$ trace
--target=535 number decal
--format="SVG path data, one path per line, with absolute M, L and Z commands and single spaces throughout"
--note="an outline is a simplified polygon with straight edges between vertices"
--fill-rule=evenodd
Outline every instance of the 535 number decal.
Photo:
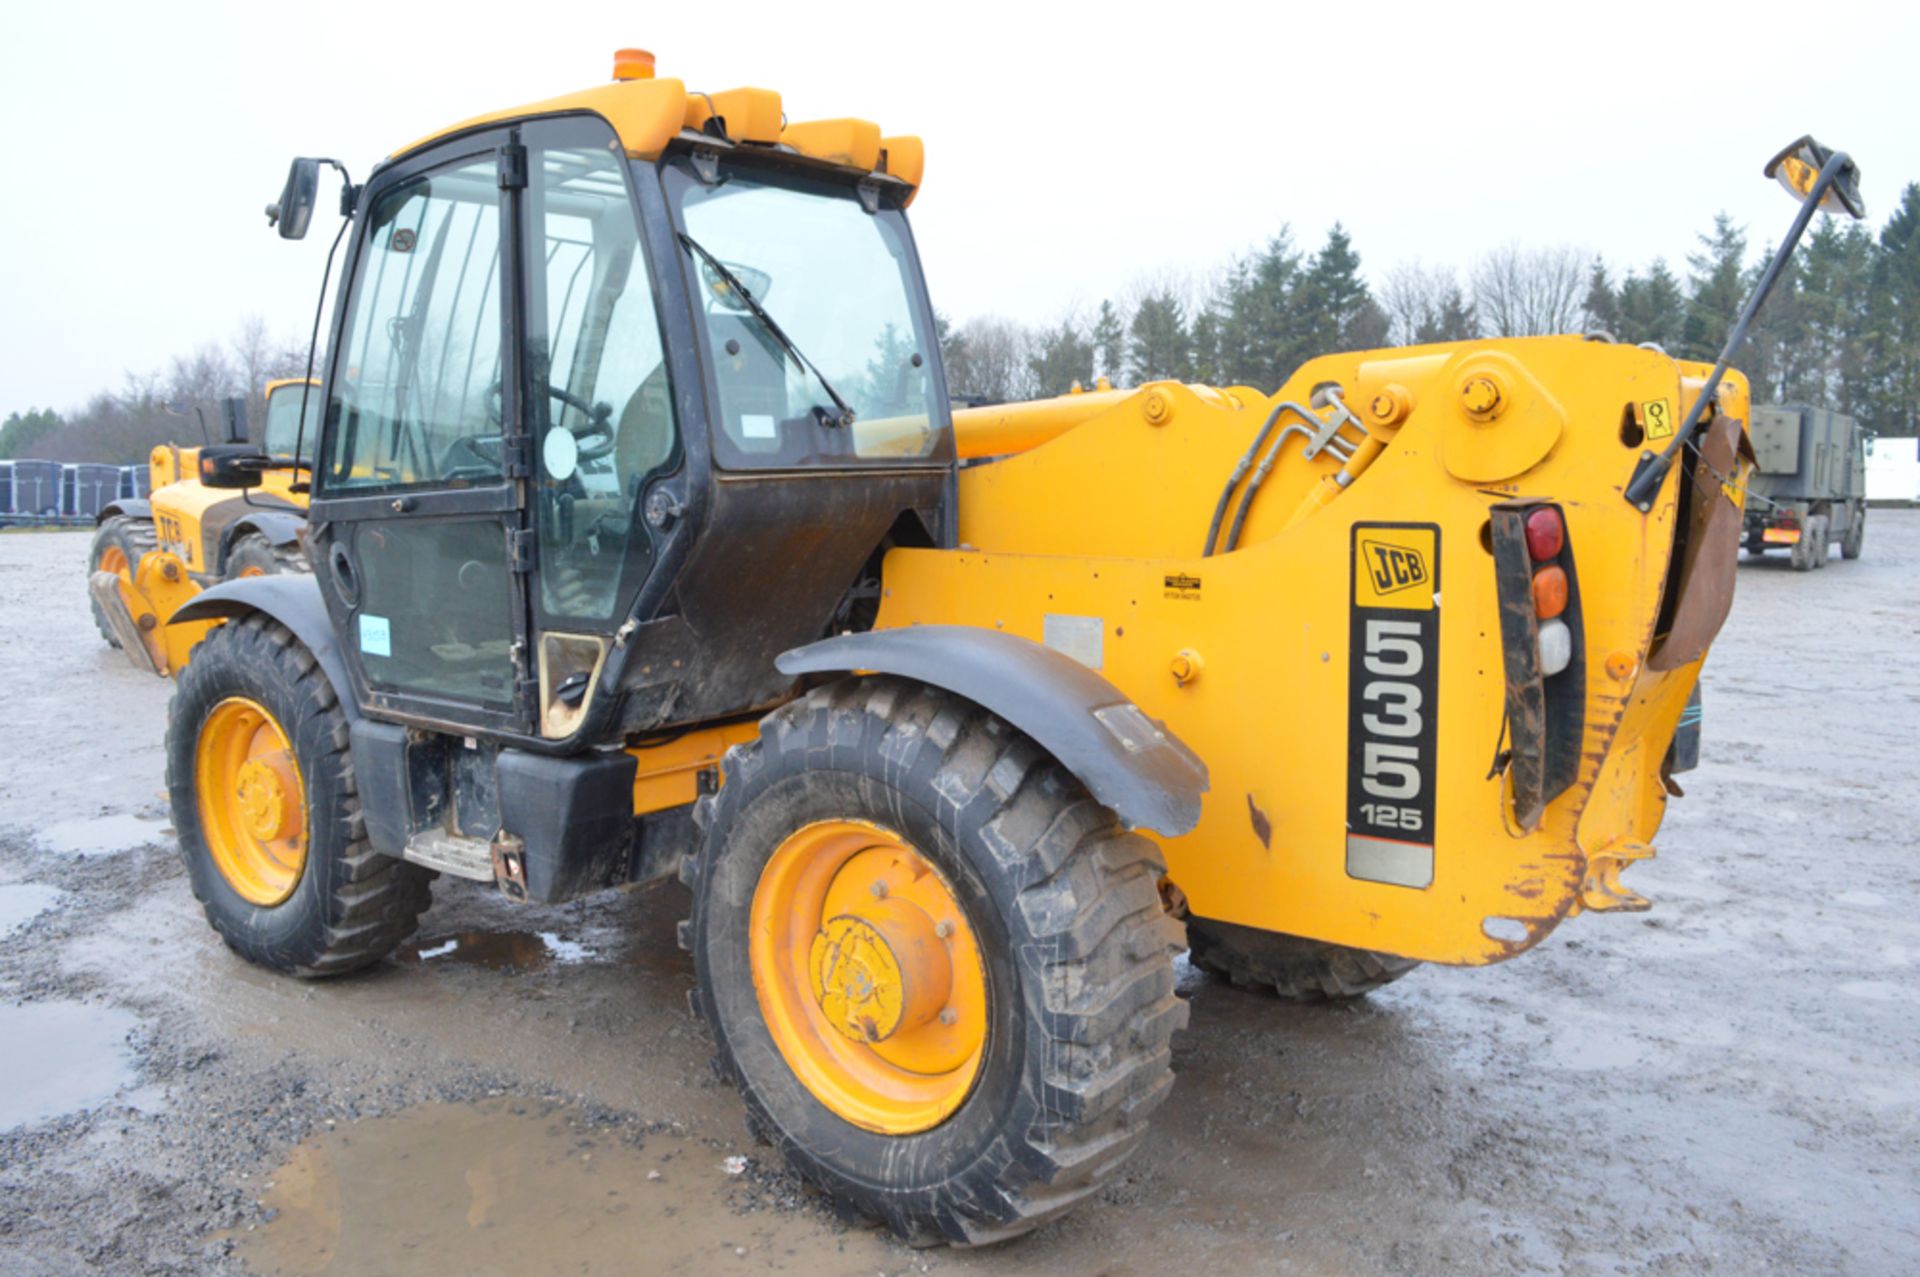
M 1439 529 L 1433 525 L 1375 525 L 1354 528 L 1348 736 L 1347 867 L 1350 876 L 1411 887 L 1426 887 L 1432 882 L 1436 728 L 1439 640 Z

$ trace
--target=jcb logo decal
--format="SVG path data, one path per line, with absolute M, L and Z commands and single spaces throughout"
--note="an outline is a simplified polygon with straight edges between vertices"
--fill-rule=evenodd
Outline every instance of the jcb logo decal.
M 1382 595 L 1424 584 L 1430 579 L 1424 558 L 1416 551 L 1404 547 L 1370 541 L 1362 541 L 1363 549 L 1368 558 L 1368 565 L 1375 593 Z
M 1355 606 L 1427 610 L 1433 607 L 1435 534 L 1431 528 L 1368 528 L 1360 530 L 1356 539 Z

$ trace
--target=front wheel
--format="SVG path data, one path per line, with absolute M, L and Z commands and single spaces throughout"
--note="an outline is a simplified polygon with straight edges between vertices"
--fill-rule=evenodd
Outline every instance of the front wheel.
M 142 558 L 157 547 L 153 521 L 117 514 L 103 521 L 96 531 L 91 547 L 89 565 L 89 578 L 95 572 L 110 571 L 120 578 L 125 586 L 131 587 Z M 120 643 L 98 601 L 90 597 L 90 604 L 97 629 L 110 646 L 118 648 Z
M 1285 1002 L 1302 1003 L 1352 1000 L 1399 979 L 1419 965 L 1416 961 L 1382 953 L 1281 934 L 1193 916 L 1188 922 L 1191 961 L 1198 967 L 1224 977 L 1236 985 L 1269 991 Z
M 698 967 L 697 1005 L 716 1038 L 719 1070 L 741 1089 L 751 1122 L 801 1174 L 845 1205 L 915 1242 L 989 1243 L 1029 1231 L 1097 1191 L 1133 1150 L 1172 1083 L 1169 1042 L 1187 1015 L 1175 994 L 1171 957 L 1180 948 L 1179 927 L 1161 908 L 1158 848 L 1131 832 L 1035 743 L 977 705 L 925 685 L 876 676 L 823 687 L 767 717 L 756 740 L 729 753 L 719 795 L 702 800 L 703 850 L 682 869 L 696 900 L 686 937 Z
M 375 963 L 411 934 L 429 901 L 431 871 L 377 854 L 366 841 L 350 754 L 348 724 L 325 673 L 292 632 L 258 612 L 211 629 L 180 673 L 170 707 L 166 746 L 173 817 L 193 887 L 210 923 L 236 953 L 260 965 L 304 976 L 336 975 Z

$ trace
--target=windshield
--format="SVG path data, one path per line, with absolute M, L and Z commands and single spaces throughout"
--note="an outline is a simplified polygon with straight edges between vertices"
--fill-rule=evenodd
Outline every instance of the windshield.
M 849 185 L 791 177 L 756 176 L 726 167 L 718 184 L 706 186 L 683 160 L 666 169 L 667 187 L 684 231 L 682 260 L 716 381 L 715 454 L 722 465 L 735 468 L 943 459 L 951 455 L 950 422 L 934 381 L 937 348 L 904 217 L 895 207 L 868 214 Z M 842 404 L 854 417 L 850 427 L 842 421 Z
M 299 441 L 302 460 L 310 460 L 313 455 L 320 413 L 324 398 L 319 388 L 300 381 L 292 381 L 275 385 L 268 390 L 262 449 L 271 456 L 292 457 Z M 299 420 L 304 390 L 306 406 L 306 423 L 303 439 L 300 435 Z

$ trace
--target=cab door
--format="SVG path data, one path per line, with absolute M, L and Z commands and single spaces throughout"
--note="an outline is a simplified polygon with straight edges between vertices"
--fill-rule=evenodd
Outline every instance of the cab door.
M 520 224 L 527 161 L 517 130 L 503 129 L 460 138 L 376 175 L 366 193 L 331 353 L 323 447 L 311 510 L 317 572 L 366 709 L 478 729 L 525 731 L 535 713 L 528 644 L 531 537 L 524 512 L 528 430 L 519 332 Z
M 529 515 L 539 566 L 530 579 L 539 734 L 565 738 L 581 724 L 605 666 L 612 639 L 650 577 L 664 571 L 663 530 L 644 516 L 648 498 L 683 468 L 684 454 L 653 274 L 645 251 L 632 169 L 610 126 L 596 117 L 572 116 L 531 122 L 523 130 L 529 173 L 521 225 L 524 284 L 525 413 L 530 439 Z

